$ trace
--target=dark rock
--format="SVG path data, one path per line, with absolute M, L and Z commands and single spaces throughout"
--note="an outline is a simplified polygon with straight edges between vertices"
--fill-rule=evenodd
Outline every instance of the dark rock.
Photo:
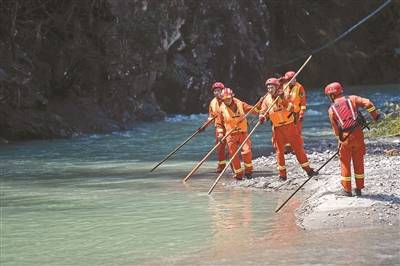
M 299 67 L 304 59 L 303 55 L 328 43 L 377 8 L 382 1 L 367 1 L 361 5 L 358 1 L 339 0 L 324 2 L 300 0 L 296 1 L 216 1 L 212 0 L 144 1 L 131 1 L 115 0 L 50 2 L 17 0 L 18 5 L 13 1 L 5 1 L 0 11 L 0 85 L 0 135 L 15 138 L 35 138 L 69 136 L 79 132 L 83 133 L 116 130 L 129 127 L 137 120 L 159 120 L 167 113 L 205 113 L 211 96 L 210 85 L 214 80 L 221 80 L 234 89 L 238 97 L 249 102 L 255 102 L 264 91 L 263 82 L 267 77 Z M 396 83 L 400 82 L 398 72 L 400 58 L 397 53 L 400 30 L 400 1 L 393 2 L 346 37 L 315 54 L 311 64 L 302 72 L 301 79 L 306 87 L 320 86 L 329 80 L 338 79 L 347 85 L 355 84 Z M 11 20 L 15 6 L 17 6 L 16 34 L 10 40 Z M 54 113 L 63 119 L 48 119 Z M 41 122 L 29 122 L 32 117 Z

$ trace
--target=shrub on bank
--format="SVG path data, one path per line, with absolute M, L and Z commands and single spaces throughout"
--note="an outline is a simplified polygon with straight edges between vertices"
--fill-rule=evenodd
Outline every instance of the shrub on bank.
M 396 104 L 390 103 L 392 104 L 386 104 L 383 109 L 383 118 L 377 123 L 371 124 L 371 130 L 366 134 L 370 137 L 381 137 L 400 136 L 400 104 Z

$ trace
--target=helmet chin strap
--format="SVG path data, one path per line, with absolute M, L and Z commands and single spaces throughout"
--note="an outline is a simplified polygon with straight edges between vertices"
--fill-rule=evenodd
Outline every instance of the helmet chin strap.
M 331 103 L 335 102 L 334 101 L 334 96 L 332 95 L 326 95 Z

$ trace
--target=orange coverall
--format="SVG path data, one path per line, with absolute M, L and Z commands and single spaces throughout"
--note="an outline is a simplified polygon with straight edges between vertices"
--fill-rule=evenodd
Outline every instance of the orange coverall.
M 226 138 L 228 146 L 229 154 L 231 158 L 248 135 L 247 130 L 247 119 L 243 116 L 254 107 L 236 98 L 233 98 L 231 105 L 227 107 L 223 102 L 220 106 L 220 111 L 216 119 L 217 131 L 220 133 L 225 134 L 225 129 L 228 133 L 233 129 L 235 130 Z M 234 177 L 239 180 L 242 179 L 244 172 L 247 174 L 251 174 L 253 170 L 252 159 L 251 141 L 250 137 L 243 146 L 242 149 L 241 154 L 244 164 L 244 170 L 241 166 L 241 162 L 237 154 L 232 161 L 232 166 L 235 174 Z M 258 114 L 257 110 L 253 110 L 253 114 Z
M 291 102 L 295 105 L 299 107 L 299 109 L 294 112 L 296 122 L 296 126 L 298 129 L 300 136 L 302 135 L 302 119 L 306 110 L 306 95 L 304 87 L 298 82 L 296 82 L 292 87 L 288 85 L 289 101 Z
M 267 114 L 266 112 L 275 99 L 269 93 L 264 99 L 262 103 L 260 114 L 271 120 L 272 124 L 272 131 L 274 143 L 274 147 L 276 150 L 276 155 L 278 166 L 279 176 L 286 178 L 286 170 L 284 154 L 284 147 L 286 143 L 291 144 L 298 161 L 303 169 L 308 173 L 312 171 L 309 165 L 308 159 L 303 147 L 301 137 L 294 123 L 294 118 L 291 112 L 299 112 L 299 106 L 288 101 L 287 95 L 284 96 L 284 99 L 279 98 Z
M 225 140 L 217 147 L 216 151 L 218 163 L 216 172 L 220 172 L 225 168 L 226 164 L 226 156 L 225 154 L 226 142 Z M 220 100 L 215 97 L 210 103 L 209 106 L 209 116 L 208 118 L 210 121 L 213 117 L 217 117 L 219 112 L 220 105 L 222 104 L 222 100 Z M 216 120 L 214 121 L 215 127 L 215 145 L 219 142 L 218 138 L 218 134 Z M 225 133 L 225 129 L 223 133 L 224 135 Z
M 345 192 L 352 192 L 351 175 L 351 161 L 353 161 L 354 172 L 356 188 L 360 189 L 364 188 L 364 157 L 366 150 L 362 128 L 359 126 L 352 131 L 348 137 L 348 132 L 343 132 L 343 139 L 347 137 L 348 138 L 343 142 L 339 140 L 340 145 L 339 154 L 341 169 L 341 183 Z M 376 120 L 378 116 L 376 108 L 370 100 L 358 96 L 352 95 L 348 97 L 353 105 L 353 109 L 357 110 L 358 106 L 367 109 L 373 119 Z M 334 132 L 337 137 L 339 136 L 339 129 L 336 121 L 334 118 L 334 114 L 332 108 L 329 108 L 328 113 Z M 342 96 L 335 99 L 335 103 L 338 100 L 343 98 L 345 96 Z

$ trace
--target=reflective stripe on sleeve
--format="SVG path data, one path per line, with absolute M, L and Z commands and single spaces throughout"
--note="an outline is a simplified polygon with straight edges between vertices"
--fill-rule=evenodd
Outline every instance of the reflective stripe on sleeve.
M 222 161 L 218 161 L 218 164 L 221 165 L 225 165 L 226 163 L 226 161 L 224 160 Z
M 367 109 L 368 112 L 372 112 L 376 110 L 376 108 L 377 107 L 373 106 L 372 107 Z
M 306 110 L 306 106 L 301 106 L 300 110 L 301 109 L 302 110 Z

